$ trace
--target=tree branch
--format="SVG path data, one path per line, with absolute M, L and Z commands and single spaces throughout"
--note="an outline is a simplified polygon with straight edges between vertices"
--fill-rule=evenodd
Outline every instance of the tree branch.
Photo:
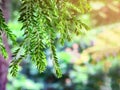
M 3 43 L 8 54 L 7 62 L 10 63 L 12 59 L 12 55 L 8 42 L 7 37 L 5 33 L 6 32 L 2 32 L 2 37 L 1 35 Z

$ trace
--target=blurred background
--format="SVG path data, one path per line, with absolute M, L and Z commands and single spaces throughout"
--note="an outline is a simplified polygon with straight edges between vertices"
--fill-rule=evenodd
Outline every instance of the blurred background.
M 88 14 L 81 15 L 81 20 L 85 23 L 90 27 L 90 30 L 79 36 L 74 36 L 73 40 L 70 42 L 65 42 L 64 46 L 57 44 L 57 53 L 59 60 L 60 66 L 63 73 L 63 77 L 59 79 L 57 78 L 56 77 L 54 73 L 50 56 L 50 52 L 46 50 L 46 52 L 48 60 L 48 65 L 47 69 L 44 73 L 40 74 L 37 70 L 35 66 L 30 62 L 30 58 L 29 57 L 21 63 L 20 68 L 21 68 L 16 78 L 11 77 L 11 75 L 8 75 L 9 82 L 8 82 L 7 86 L 7 90 L 120 90 L 120 1 L 118 0 L 89 0 L 90 2 L 91 10 Z M 21 23 L 17 21 L 17 20 L 19 16 L 19 12 L 20 5 L 19 0 L 9 0 L 9 4 L 10 2 L 13 4 L 9 5 L 8 15 L 6 16 L 9 20 L 8 24 L 10 28 L 17 37 L 17 41 L 18 43 L 22 42 L 23 38 L 22 37 L 23 32 L 20 29 L 22 25 Z M 11 49 L 14 51 L 15 47 Z

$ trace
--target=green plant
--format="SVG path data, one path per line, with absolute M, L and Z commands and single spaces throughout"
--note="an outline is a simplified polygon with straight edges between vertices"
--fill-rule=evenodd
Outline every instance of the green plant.
M 56 53 L 55 40 L 58 35 L 60 35 L 60 37 L 58 41 L 57 42 L 63 45 L 65 41 L 66 40 L 70 41 L 71 39 L 71 34 L 73 34 L 73 33 L 77 35 L 81 34 L 81 28 L 83 28 L 88 29 L 87 25 L 81 22 L 80 17 L 80 15 L 84 13 L 89 10 L 89 6 L 87 0 L 78 0 L 77 3 L 72 3 L 75 1 L 69 0 L 21 0 L 21 3 L 20 16 L 18 20 L 21 21 L 23 25 L 22 26 L 21 30 L 25 31 L 24 32 L 23 38 L 24 36 L 24 41 L 20 44 L 18 49 L 14 52 L 13 56 L 14 56 L 10 66 L 11 67 L 11 71 L 10 72 L 12 76 L 16 76 L 17 70 L 18 72 L 18 67 L 19 63 L 29 55 L 30 55 L 31 59 L 36 65 L 39 71 L 41 72 L 45 71 L 47 64 L 45 52 L 44 53 L 45 49 L 49 47 L 51 50 L 53 59 L 53 63 L 55 70 L 56 74 L 58 78 L 62 76 L 62 75 L 58 61 L 58 59 Z M 5 31 L 10 37 L 14 42 L 13 35 L 14 34 L 9 33 L 7 26 L 6 25 L 0 25 L 1 28 L 0 29 Z M 3 24 L 4 20 L 1 16 L 3 15 L 0 15 L 0 19 Z M 21 53 L 21 50 L 24 49 L 23 53 Z

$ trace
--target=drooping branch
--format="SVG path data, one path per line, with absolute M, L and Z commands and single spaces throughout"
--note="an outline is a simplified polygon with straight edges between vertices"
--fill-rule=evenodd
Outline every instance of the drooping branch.
M 5 33 L 6 32 L 2 32 L 2 36 L 1 34 L 3 43 L 8 55 L 7 62 L 10 63 L 12 59 L 12 55 L 8 42 L 7 37 Z
M 65 40 L 71 41 L 71 37 L 74 33 L 76 35 L 81 34 L 81 28 L 85 28 L 86 29 L 88 28 L 86 24 L 82 23 L 80 16 L 82 14 L 87 11 L 88 11 L 89 7 L 87 0 L 78 0 L 78 5 L 76 5 L 72 3 L 68 0 L 21 0 L 21 3 L 20 16 L 18 20 L 22 22 L 23 25 L 21 29 L 22 30 L 24 31 L 24 39 L 22 44 L 21 45 L 18 50 L 16 50 L 14 59 L 11 66 L 11 75 L 15 75 L 16 73 L 17 67 L 14 65 L 21 63 L 18 61 L 21 61 L 26 58 L 28 54 L 31 56 L 31 60 L 35 63 L 39 71 L 41 72 L 45 71 L 47 63 L 45 51 L 48 47 L 52 49 L 53 62 L 57 76 L 57 77 L 61 77 L 62 75 L 60 69 L 59 63 L 58 61 L 56 52 L 55 47 L 55 43 L 57 43 L 64 44 Z M 25 55 L 20 55 L 19 59 L 18 57 L 17 59 L 17 52 L 18 54 L 21 47 L 21 46 L 24 48 L 25 52 L 23 54 Z M 59 40 L 55 42 L 55 41 L 58 36 L 58 34 L 60 35 Z

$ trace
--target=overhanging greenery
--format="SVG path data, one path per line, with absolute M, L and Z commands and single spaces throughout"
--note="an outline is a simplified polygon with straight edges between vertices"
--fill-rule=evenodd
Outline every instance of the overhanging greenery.
M 47 64 L 46 55 L 44 51 L 45 51 L 45 49 L 49 47 L 51 50 L 52 51 L 53 63 L 55 70 L 56 74 L 58 78 L 62 76 L 62 75 L 58 61 L 57 55 L 56 54 L 55 41 L 56 37 L 60 36 L 59 40 L 57 42 L 63 45 L 65 41 L 66 40 L 70 41 L 72 37 L 73 33 L 74 34 L 78 35 L 81 34 L 81 28 L 83 28 L 88 29 L 87 25 L 81 22 L 80 17 L 80 15 L 84 13 L 89 10 L 89 6 L 87 0 L 80 0 L 76 1 L 72 0 L 21 0 L 21 3 L 20 16 L 18 20 L 22 22 L 23 24 L 22 28 L 20 29 L 24 31 L 24 36 L 23 34 L 24 40 L 19 46 L 19 47 L 14 53 L 13 61 L 12 61 L 10 66 L 11 68 L 11 72 L 10 70 L 11 75 L 15 76 L 18 70 L 18 66 L 21 61 L 27 57 L 27 55 L 30 55 L 31 59 L 36 65 L 39 71 L 41 72 L 45 71 Z M 5 23 L 5 21 L 3 18 L 1 10 L 0 13 L 0 30 L 2 30 L 9 36 L 11 40 L 15 42 L 14 40 L 14 36 L 10 31 Z M 20 55 L 19 54 L 21 50 L 21 49 L 25 49 L 24 53 Z M 0 41 L 1 45 L 2 45 L 2 40 Z M 4 50 L 5 52 L 5 47 Z

